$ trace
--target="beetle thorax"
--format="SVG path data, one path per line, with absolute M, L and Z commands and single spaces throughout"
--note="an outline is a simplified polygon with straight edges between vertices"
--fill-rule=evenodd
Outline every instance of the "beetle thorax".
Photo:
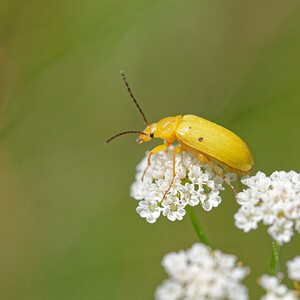
M 173 142 L 176 138 L 175 131 L 178 126 L 179 122 L 180 122 L 181 116 L 178 116 L 174 117 L 168 117 L 161 120 L 156 124 L 156 128 L 154 133 L 154 137 L 160 138 L 164 140 L 169 144 L 172 144 Z
M 160 138 L 164 140 L 167 144 L 172 144 L 173 142 L 176 138 L 175 131 L 177 128 L 182 116 L 180 115 L 181 116 L 172 117 L 168 117 L 163 119 L 156 123 L 153 123 L 147 126 L 143 132 L 144 134 L 140 135 L 138 139 L 139 144 L 149 141 L 153 138 Z

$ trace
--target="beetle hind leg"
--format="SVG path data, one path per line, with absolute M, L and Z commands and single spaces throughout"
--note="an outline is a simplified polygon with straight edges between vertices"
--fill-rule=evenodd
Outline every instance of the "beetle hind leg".
M 230 186 L 234 193 L 236 200 L 237 198 L 237 192 L 236 190 L 230 182 L 223 173 L 220 172 L 210 161 L 207 156 L 200 153 L 199 154 L 198 152 L 197 157 L 202 163 L 206 163 L 219 175 L 223 178 L 226 183 Z

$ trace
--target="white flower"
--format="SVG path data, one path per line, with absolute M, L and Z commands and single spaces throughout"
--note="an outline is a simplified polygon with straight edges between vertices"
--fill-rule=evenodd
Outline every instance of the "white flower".
M 198 205 L 200 201 L 200 199 L 204 201 L 207 197 L 204 195 L 202 195 L 195 190 L 195 186 L 193 183 L 189 183 L 187 181 L 180 191 L 182 202 L 188 204 L 192 206 Z
M 296 280 L 300 282 L 300 256 L 296 256 L 293 260 L 287 262 L 288 273 L 288 277 L 293 280 Z
M 221 202 L 221 197 L 220 197 L 218 192 L 214 191 L 212 191 L 208 194 L 207 198 L 202 198 L 200 199 L 202 204 L 203 209 L 207 211 L 210 211 L 213 207 L 217 207 Z
M 157 288 L 155 293 L 155 297 L 156 299 L 169 300 L 178 300 L 182 299 L 183 291 L 183 287 L 178 283 L 171 280 L 165 280 L 162 285 Z
M 260 172 L 257 172 L 256 176 L 251 176 L 253 177 L 248 176 L 244 177 L 242 182 L 249 187 L 260 192 L 264 192 L 267 191 L 271 184 L 271 179 L 267 177 L 264 173 L 259 171 Z
M 186 214 L 186 211 L 184 209 L 185 204 L 180 203 L 179 198 L 171 195 L 166 199 L 163 200 L 162 204 L 163 208 L 162 213 L 165 217 L 166 215 L 168 219 L 172 221 L 178 220 L 182 220 L 184 215 Z
M 280 219 L 276 219 L 276 223 L 275 221 L 274 224 L 268 228 L 268 232 L 274 240 L 276 240 L 280 245 L 284 243 L 290 242 L 291 237 L 294 233 L 293 232 L 292 225 L 293 227 L 293 222 L 284 218 L 278 218 Z
M 269 226 L 268 231 L 272 238 L 277 241 L 280 245 L 289 242 L 294 233 L 293 228 L 300 233 L 300 175 L 294 171 L 287 172 L 281 171 L 276 171 L 268 178 L 264 173 L 259 172 L 253 177 L 246 176 L 242 179 L 242 183 L 250 187 L 237 194 L 237 202 L 242 206 L 235 215 L 235 225 L 246 232 L 257 228 L 260 221 Z
M 170 190 L 166 195 L 164 199 L 163 198 L 172 181 L 173 175 L 173 151 L 174 147 L 170 146 L 167 150 L 154 154 L 151 158 L 151 163 L 143 178 L 143 174 L 147 166 L 148 156 L 147 154 L 137 166 L 136 180 L 131 187 L 131 196 L 139 201 L 137 212 L 150 223 L 154 223 L 161 215 L 167 217 L 170 221 L 181 220 L 186 213 L 185 209 L 186 205 L 194 206 L 200 204 L 204 210 L 209 211 L 214 207 L 217 207 L 221 202 L 220 191 L 224 190 L 222 177 L 216 174 L 209 165 L 201 163 L 195 156 L 188 152 L 183 152 L 175 156 L 175 168 L 176 176 Z M 226 173 L 227 180 L 236 180 L 236 174 Z M 217 167 L 220 172 L 223 170 Z
M 248 232 L 252 229 L 256 229 L 257 228 L 257 224 L 262 218 L 262 214 L 260 210 L 257 207 L 253 206 L 247 206 L 245 205 L 240 208 L 238 212 L 234 215 L 235 220 L 235 224 L 238 228 L 243 229 L 244 232 Z
M 294 291 L 290 290 L 283 284 L 281 284 L 282 277 L 280 273 L 276 276 L 265 275 L 267 274 L 264 275 L 263 274 L 259 280 L 259 283 L 263 289 L 265 289 L 267 293 L 263 297 L 262 295 L 261 300 L 297 300 L 298 298 L 296 295 Z
M 189 249 L 185 251 L 181 250 L 177 253 L 173 252 L 166 255 L 163 259 L 162 264 L 165 270 L 169 274 L 169 279 L 165 280 L 156 290 L 155 295 L 155 299 L 159 300 L 200 299 L 220 300 L 224 299 L 235 300 L 248 300 L 248 292 L 246 287 L 241 282 L 249 272 L 249 268 L 238 266 L 236 256 L 224 254 L 218 250 L 211 252 L 209 248 L 203 244 L 197 243 Z
M 141 201 L 140 200 L 139 205 L 136 209 L 137 213 L 140 214 L 141 217 L 146 218 L 147 222 L 152 223 L 156 222 L 156 219 L 160 216 L 161 210 L 161 208 L 157 206 L 157 202 L 155 201 Z

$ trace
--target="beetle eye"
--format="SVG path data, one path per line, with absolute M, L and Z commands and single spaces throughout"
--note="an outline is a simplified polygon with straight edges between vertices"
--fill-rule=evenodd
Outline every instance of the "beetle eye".
M 154 133 L 152 131 L 150 134 L 150 138 L 154 138 Z

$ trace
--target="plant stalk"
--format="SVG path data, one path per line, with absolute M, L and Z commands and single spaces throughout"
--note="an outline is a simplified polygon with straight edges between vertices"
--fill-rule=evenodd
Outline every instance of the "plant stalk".
M 200 241 L 207 246 L 212 250 L 212 247 L 207 238 L 205 234 L 201 224 L 199 220 L 193 207 L 189 205 L 187 205 L 185 209 L 186 209 L 188 213 L 193 226 L 198 236 Z
M 275 276 L 278 270 L 279 252 L 279 246 L 277 242 L 278 241 L 273 240 L 272 243 L 272 254 L 270 266 L 270 275 Z

